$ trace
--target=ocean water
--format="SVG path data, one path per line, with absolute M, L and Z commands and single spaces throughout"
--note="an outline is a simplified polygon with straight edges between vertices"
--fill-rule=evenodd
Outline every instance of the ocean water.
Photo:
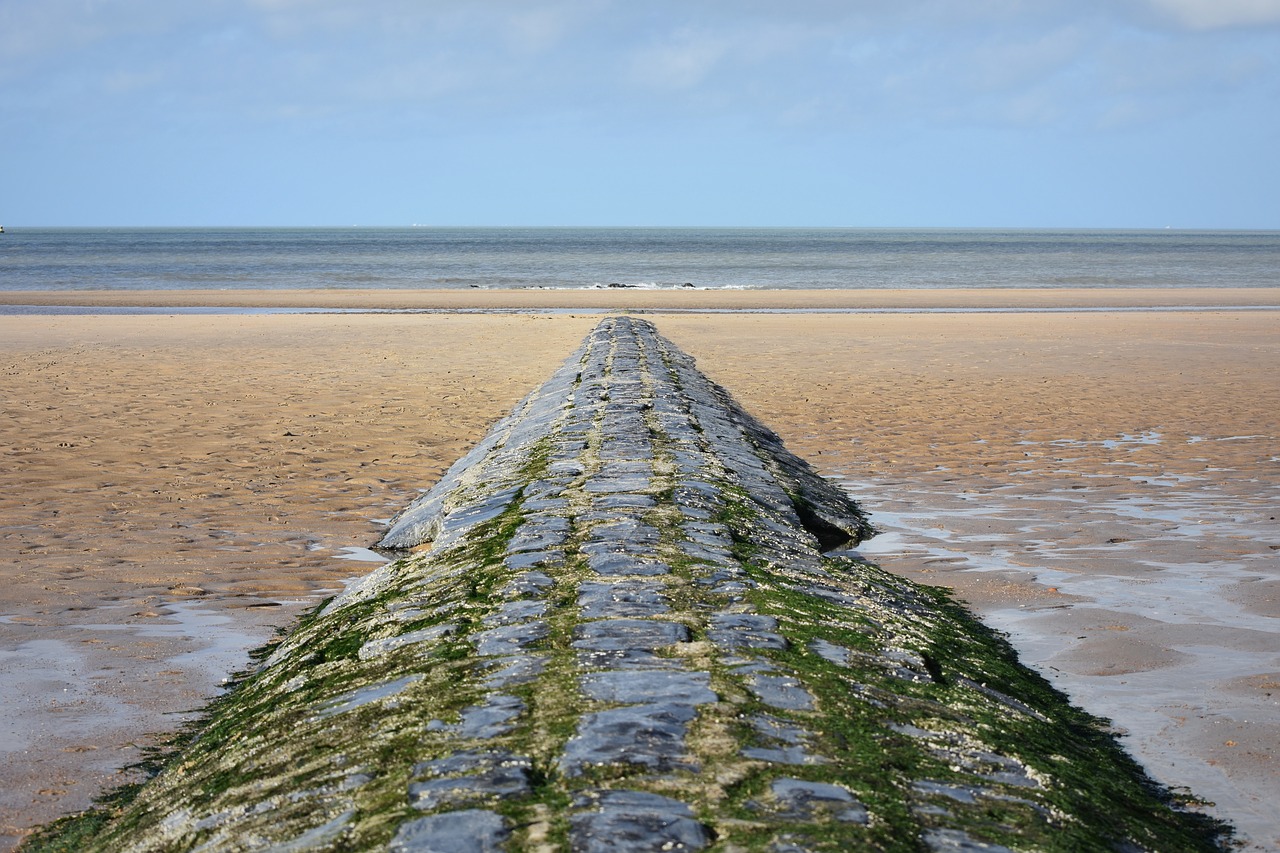
M 1152 231 L 728 228 L 351 228 L 181 228 L 10 229 L 0 236 L 0 290 L 199 289 L 595 288 L 607 286 L 796 289 L 992 287 L 996 288 L 1231 287 L 1280 286 L 1280 231 Z

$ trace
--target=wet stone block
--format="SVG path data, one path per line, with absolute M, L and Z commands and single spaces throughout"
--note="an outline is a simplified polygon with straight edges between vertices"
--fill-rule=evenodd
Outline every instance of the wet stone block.
M 803 744 L 809 737 L 809 733 L 804 729 L 787 720 L 768 714 L 760 714 L 750 717 L 748 722 L 757 733 L 765 738 L 792 745 Z
M 413 674 L 400 678 L 365 686 L 341 695 L 327 701 L 320 706 L 319 715 L 325 717 L 348 712 L 376 702 L 395 702 L 397 695 L 422 679 L 422 674 Z
M 582 691 L 588 698 L 602 702 L 635 704 L 661 701 L 666 703 L 695 705 L 715 702 L 719 697 L 709 689 L 710 674 L 703 672 L 638 671 L 606 672 L 584 674 L 581 680 Z
M 596 495 L 592 498 L 591 505 L 595 510 L 608 512 L 612 515 L 615 511 L 622 510 L 637 512 L 653 508 L 658 505 L 656 499 L 650 495 L 644 494 L 623 494 Z
M 638 442 L 626 440 L 605 440 L 599 451 L 599 455 L 602 460 L 650 460 L 653 456 L 652 446 L 647 442 Z
M 530 551 L 542 551 L 559 548 L 564 544 L 570 530 L 568 520 L 561 517 L 548 517 L 525 522 L 508 543 L 507 554 L 513 554 Z
M 778 626 L 776 618 L 762 615 L 739 613 L 719 614 L 712 617 L 708 635 L 716 645 L 726 650 L 747 649 L 766 649 L 785 650 L 788 645 L 786 639 L 775 631 Z
M 770 788 L 774 807 L 780 817 L 801 820 L 809 820 L 825 815 L 842 822 L 866 824 L 869 818 L 866 808 L 846 789 L 833 784 L 790 778 L 783 778 L 772 781 Z
M 626 790 L 603 792 L 594 797 L 581 796 L 574 802 L 577 807 L 596 805 L 596 811 L 577 814 L 570 818 L 570 838 L 573 850 L 583 853 L 651 853 L 655 851 L 695 851 L 703 849 L 715 839 L 710 829 L 696 820 L 689 806 L 677 800 L 650 793 Z
M 530 789 L 527 770 L 520 768 L 494 769 L 482 776 L 468 776 L 433 780 L 411 784 L 408 790 L 411 806 L 422 811 L 431 811 L 444 807 L 456 807 L 464 805 L 473 805 L 491 800 L 526 795 Z
M 564 561 L 564 555 L 562 551 L 556 550 L 545 551 L 525 552 L 512 555 L 506 557 L 504 563 L 508 568 L 518 571 L 539 567 L 561 565 Z
M 814 710 L 814 697 L 795 677 L 784 675 L 757 673 L 748 677 L 747 682 L 751 690 L 762 702 L 775 708 L 786 710 Z
M 688 641 L 690 637 L 689 629 L 684 625 L 675 622 L 631 619 L 612 619 L 581 624 L 575 630 L 575 639 L 572 645 L 579 649 L 600 651 L 621 650 L 643 650 L 652 651 L 662 647 Z
M 706 519 L 724 507 L 724 502 L 720 496 L 719 490 L 706 483 L 707 489 L 700 488 L 696 481 L 686 481 L 673 489 L 673 502 L 682 509 L 698 510 Z
M 505 602 L 498 611 L 486 617 L 482 623 L 489 627 L 527 622 L 543 617 L 548 604 L 544 601 L 533 599 L 519 599 Z
M 841 666 L 848 666 L 851 654 L 851 650 L 822 639 L 813 639 L 808 646 L 810 651 L 831 663 Z
M 634 475 L 649 476 L 652 472 L 652 463 L 648 460 L 615 460 L 604 462 L 595 476 L 606 479 L 619 476 Z
M 642 617 L 663 615 L 670 610 L 664 591 L 665 585 L 660 582 L 659 581 L 584 582 L 579 586 L 578 605 L 583 619 L 593 619 L 613 617 Z
M 518 657 L 498 658 L 493 661 L 500 666 L 484 678 L 483 685 L 491 689 L 503 689 L 535 681 L 544 673 L 546 665 L 546 656 L 539 654 L 525 654 Z
M 447 528 L 471 527 L 495 519 L 509 508 L 516 497 L 521 491 L 521 487 L 512 487 L 496 493 L 479 503 L 460 508 L 446 515 L 443 521 Z
M 925 831 L 922 836 L 923 843 L 931 853 L 1016 853 L 1010 848 L 1002 845 L 983 842 L 973 838 L 961 830 L 934 828 Z
M 919 654 L 905 650 L 895 649 L 888 649 L 881 652 L 880 662 L 889 676 L 916 683 L 932 683 L 934 679 L 930 673 L 924 660 Z
M 549 466 L 547 470 L 549 475 L 559 477 L 575 478 L 584 474 L 586 469 L 584 465 L 575 459 L 570 459 L 553 461 Z
M 480 632 L 472 636 L 477 654 L 484 656 L 495 656 L 515 654 L 546 637 L 549 629 L 542 621 L 501 626 Z
M 462 738 L 488 739 L 510 732 L 514 727 L 513 723 L 525 710 L 525 703 L 517 697 L 504 694 L 496 694 L 487 698 L 483 704 L 466 708 L 461 713 L 457 732 Z
M 913 790 L 925 796 L 933 797 L 938 796 L 944 797 L 963 804 L 972 805 L 977 803 L 977 795 L 983 792 L 979 789 L 969 786 L 947 784 L 930 780 L 921 780 L 913 783 Z
M 613 551 L 633 551 L 641 547 L 650 548 L 657 545 L 661 538 L 657 529 L 650 525 L 629 518 L 598 524 L 591 528 L 588 539 L 581 547 L 585 553 L 593 553 Z
M 394 853 L 499 853 L 510 834 L 503 818 L 494 812 L 477 809 L 468 809 L 425 817 L 402 824 L 387 848 Z
M 755 585 L 746 578 L 745 573 L 738 566 L 730 564 L 711 566 L 700 566 L 695 568 L 695 572 L 700 573 L 696 580 L 699 585 L 708 586 L 714 586 L 731 582 L 739 584 L 743 590 Z
M 740 753 L 743 757 L 783 765 L 803 765 L 826 764 L 830 761 L 822 756 L 813 755 L 805 748 L 801 746 L 776 746 L 774 747 L 747 747 L 742 749 Z
M 589 494 L 616 493 L 628 493 L 643 492 L 651 488 L 652 478 L 648 476 L 635 474 L 629 475 L 624 474 L 611 477 L 596 477 L 588 481 L 584 488 Z
M 691 524 L 685 524 L 685 533 L 689 541 L 683 545 L 695 544 L 707 549 L 715 549 L 728 554 L 733 545 L 731 537 L 726 534 L 714 533 L 698 529 L 699 525 Z
M 676 670 L 685 668 L 680 661 L 662 657 L 647 649 L 614 649 L 610 650 L 582 650 L 577 654 L 578 665 L 585 670 L 634 670 L 638 669 L 653 670 L 663 669 Z
M 357 655 L 360 660 L 369 660 L 407 646 L 423 644 L 451 635 L 457 631 L 457 625 L 453 623 L 445 623 L 438 625 L 390 637 L 371 640 L 365 643 L 359 650 Z
M 528 571 L 513 578 L 501 588 L 499 594 L 506 598 L 527 597 L 539 597 L 545 594 L 554 584 L 553 579 L 544 573 L 537 571 Z M 558 559 L 547 559 L 534 565 L 549 565 L 561 561 Z M 557 551 L 550 554 L 544 553 L 536 556 L 560 558 Z
M 740 753 L 743 757 L 777 764 L 802 766 L 828 763 L 828 759 L 811 753 L 807 747 L 811 734 L 799 726 L 771 715 L 757 715 L 748 719 L 748 723 L 755 732 L 758 745 L 745 747 Z
M 674 703 L 656 703 L 648 705 L 633 705 L 584 715 L 574 736 L 567 742 L 559 763 L 561 771 L 571 776 L 580 775 L 584 769 L 594 766 L 617 764 L 632 764 L 658 771 L 678 769 L 694 769 L 696 765 L 687 755 L 684 741 L 688 724 L 697 716 L 693 705 Z
M 669 574 L 671 570 L 669 566 L 659 560 L 629 553 L 606 552 L 589 554 L 587 562 L 588 567 L 599 576 L 624 576 L 628 575 L 647 576 L 659 576 Z
M 731 552 L 726 548 L 712 547 L 696 543 L 687 543 L 681 543 L 681 551 L 683 555 L 691 560 L 718 565 L 730 565 L 734 562 Z

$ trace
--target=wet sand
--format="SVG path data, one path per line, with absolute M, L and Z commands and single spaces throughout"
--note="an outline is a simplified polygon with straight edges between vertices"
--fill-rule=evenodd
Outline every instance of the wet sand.
M 1066 308 L 1121 309 L 1158 306 L 1184 308 L 1280 306 L 1280 288 L 1004 289 L 963 288 L 899 290 L 760 290 L 607 288 L 561 289 L 524 288 L 445 290 L 380 290 L 324 289 L 277 291 L 226 290 L 140 291 L 0 291 L 0 305 L 79 306 L 154 306 L 175 307 L 208 306 L 276 309 L 300 307 L 335 309 L 450 311 L 603 309 L 610 310 L 716 311 L 801 310 L 810 311 L 881 310 L 1062 309 Z
M 1280 846 L 1280 826 L 1269 804 L 1280 800 L 1280 586 L 1276 415 L 1280 400 L 1280 311 L 930 314 L 656 314 L 656 325 L 821 472 L 845 481 L 884 531 L 862 553 L 917 580 L 946 586 L 1013 639 L 1025 658 L 1093 712 L 1113 718 L 1133 751 L 1161 781 L 1218 802 L 1212 813 L 1234 820 L 1260 850 Z M 542 382 L 599 319 L 591 310 L 645 295 L 588 291 L 569 300 L 497 305 L 491 292 L 413 297 L 418 308 L 556 307 L 556 314 L 101 316 L 0 317 L 3 408 L 0 481 L 0 848 L 33 824 L 85 806 L 158 730 L 172 729 L 263 641 L 311 602 L 369 566 L 357 561 L 387 518 L 430 483 L 523 395 Z M 973 291 L 970 306 L 1028 307 L 1019 295 L 1076 308 L 1277 304 L 1275 291 L 1250 291 L 1235 302 L 1162 290 L 1074 296 Z M 700 307 L 895 307 L 884 293 L 860 306 L 739 292 Z M 168 300 L 172 294 L 76 295 L 78 304 Z M 906 293 L 897 306 L 951 305 L 955 292 Z M 280 295 L 239 294 L 230 304 L 280 303 Z M 35 305 L 28 294 L 10 294 L 0 302 Z M 669 303 L 695 293 L 658 294 Z

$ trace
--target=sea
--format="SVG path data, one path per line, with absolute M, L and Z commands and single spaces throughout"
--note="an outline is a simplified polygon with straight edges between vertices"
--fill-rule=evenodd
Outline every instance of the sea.
M 1280 231 L 1083 230 L 617 227 L 82 228 L 9 228 L 0 237 L 0 291 L 251 289 L 603 288 L 607 287 L 741 289 L 1280 287 Z

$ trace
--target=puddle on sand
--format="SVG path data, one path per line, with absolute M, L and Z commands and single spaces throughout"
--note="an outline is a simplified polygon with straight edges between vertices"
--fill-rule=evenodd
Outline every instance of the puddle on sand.
M 151 735 L 173 730 L 211 699 L 230 673 L 248 664 L 247 651 L 271 639 L 276 625 L 288 622 L 306 603 L 277 601 L 278 606 L 217 608 L 197 601 L 179 601 L 153 607 L 156 616 L 139 620 L 136 606 L 111 605 L 80 610 L 72 616 L 82 620 L 51 627 L 45 619 L 9 618 L 0 629 L 0 813 L 0 851 L 14 848 L 24 827 L 48 821 L 64 813 L 87 808 L 95 795 L 124 781 L 116 771 L 140 758 L 139 747 L 151 742 Z
M 135 607 L 111 606 L 85 611 L 94 621 L 64 625 L 56 638 L 43 637 L 20 642 L 0 652 L 0 753 L 25 750 L 41 738 L 78 738 L 92 732 L 141 727 L 134 736 L 173 726 L 160 718 L 146 703 L 147 683 L 183 681 L 189 683 L 188 697 L 209 696 L 234 672 L 247 664 L 247 651 L 269 640 L 276 626 L 311 602 L 299 599 L 275 602 L 280 607 L 215 609 L 194 601 L 171 602 L 157 607 L 158 617 L 144 621 L 128 621 Z
M 340 549 L 340 552 L 333 555 L 338 559 L 349 560 L 382 564 L 389 562 L 387 557 L 372 550 L 365 548 L 353 546 L 347 546 Z
M 1280 821 L 1271 804 L 1280 801 L 1280 690 L 1246 689 L 1241 685 L 1280 681 L 1280 620 L 1250 609 L 1249 583 L 1280 579 L 1280 557 L 1274 549 L 1273 497 L 1256 491 L 1232 495 L 1238 485 L 1221 479 L 1210 484 L 1166 478 L 1157 484 L 1134 482 L 1122 487 L 1067 491 L 1048 479 L 1019 484 L 1017 490 L 985 490 L 980 502 L 962 499 L 959 482 L 878 484 L 845 480 L 842 484 L 868 511 L 881 535 L 861 544 L 856 554 L 929 583 L 951 585 L 965 599 L 967 583 L 979 605 L 972 608 L 991 626 L 1007 634 L 1022 658 L 1088 711 L 1114 721 L 1126 746 L 1157 780 L 1217 804 L 1210 812 L 1234 823 L 1256 851 L 1280 843 Z M 1036 584 L 1045 592 L 994 596 L 980 588 L 983 580 L 998 578 Z M 1124 436 L 1145 443 L 1158 435 Z M 1116 525 L 1124 525 L 1125 537 L 1115 537 Z
M 161 615 L 157 621 L 137 623 L 90 623 L 73 625 L 75 629 L 90 632 L 114 633 L 122 632 L 141 640 L 168 640 L 178 643 L 199 643 L 200 648 L 174 654 L 164 659 L 169 668 L 178 668 L 203 681 L 216 684 L 228 681 L 227 674 L 243 666 L 248 643 L 254 642 L 253 631 L 246 631 L 242 622 L 226 610 L 213 610 L 196 601 L 179 601 L 161 605 L 158 609 Z M 282 606 L 303 606 L 304 600 L 273 602 Z M 107 615 L 100 608 L 96 614 Z
M 138 724 L 148 714 L 137 706 L 99 690 L 97 680 L 111 678 L 116 672 L 113 668 L 90 664 L 81 644 L 57 639 L 33 639 L 10 649 L 0 649 L 0 755 L 7 755 L 12 761 L 46 738 L 72 735 L 87 728 L 116 729 Z
M 116 771 L 140 758 L 139 748 L 157 734 L 173 730 L 204 707 L 233 673 L 249 665 L 248 651 L 271 640 L 278 630 L 339 589 L 317 589 L 310 595 L 255 599 L 206 597 L 148 604 L 149 616 L 139 614 L 139 601 L 69 609 L 59 614 L 56 627 L 47 616 L 10 612 L 0 615 L 0 811 L 0 852 L 14 848 L 22 828 L 89 807 L 93 796 L 124 781 Z M 386 558 L 361 548 L 346 548 L 338 558 L 383 563 Z

